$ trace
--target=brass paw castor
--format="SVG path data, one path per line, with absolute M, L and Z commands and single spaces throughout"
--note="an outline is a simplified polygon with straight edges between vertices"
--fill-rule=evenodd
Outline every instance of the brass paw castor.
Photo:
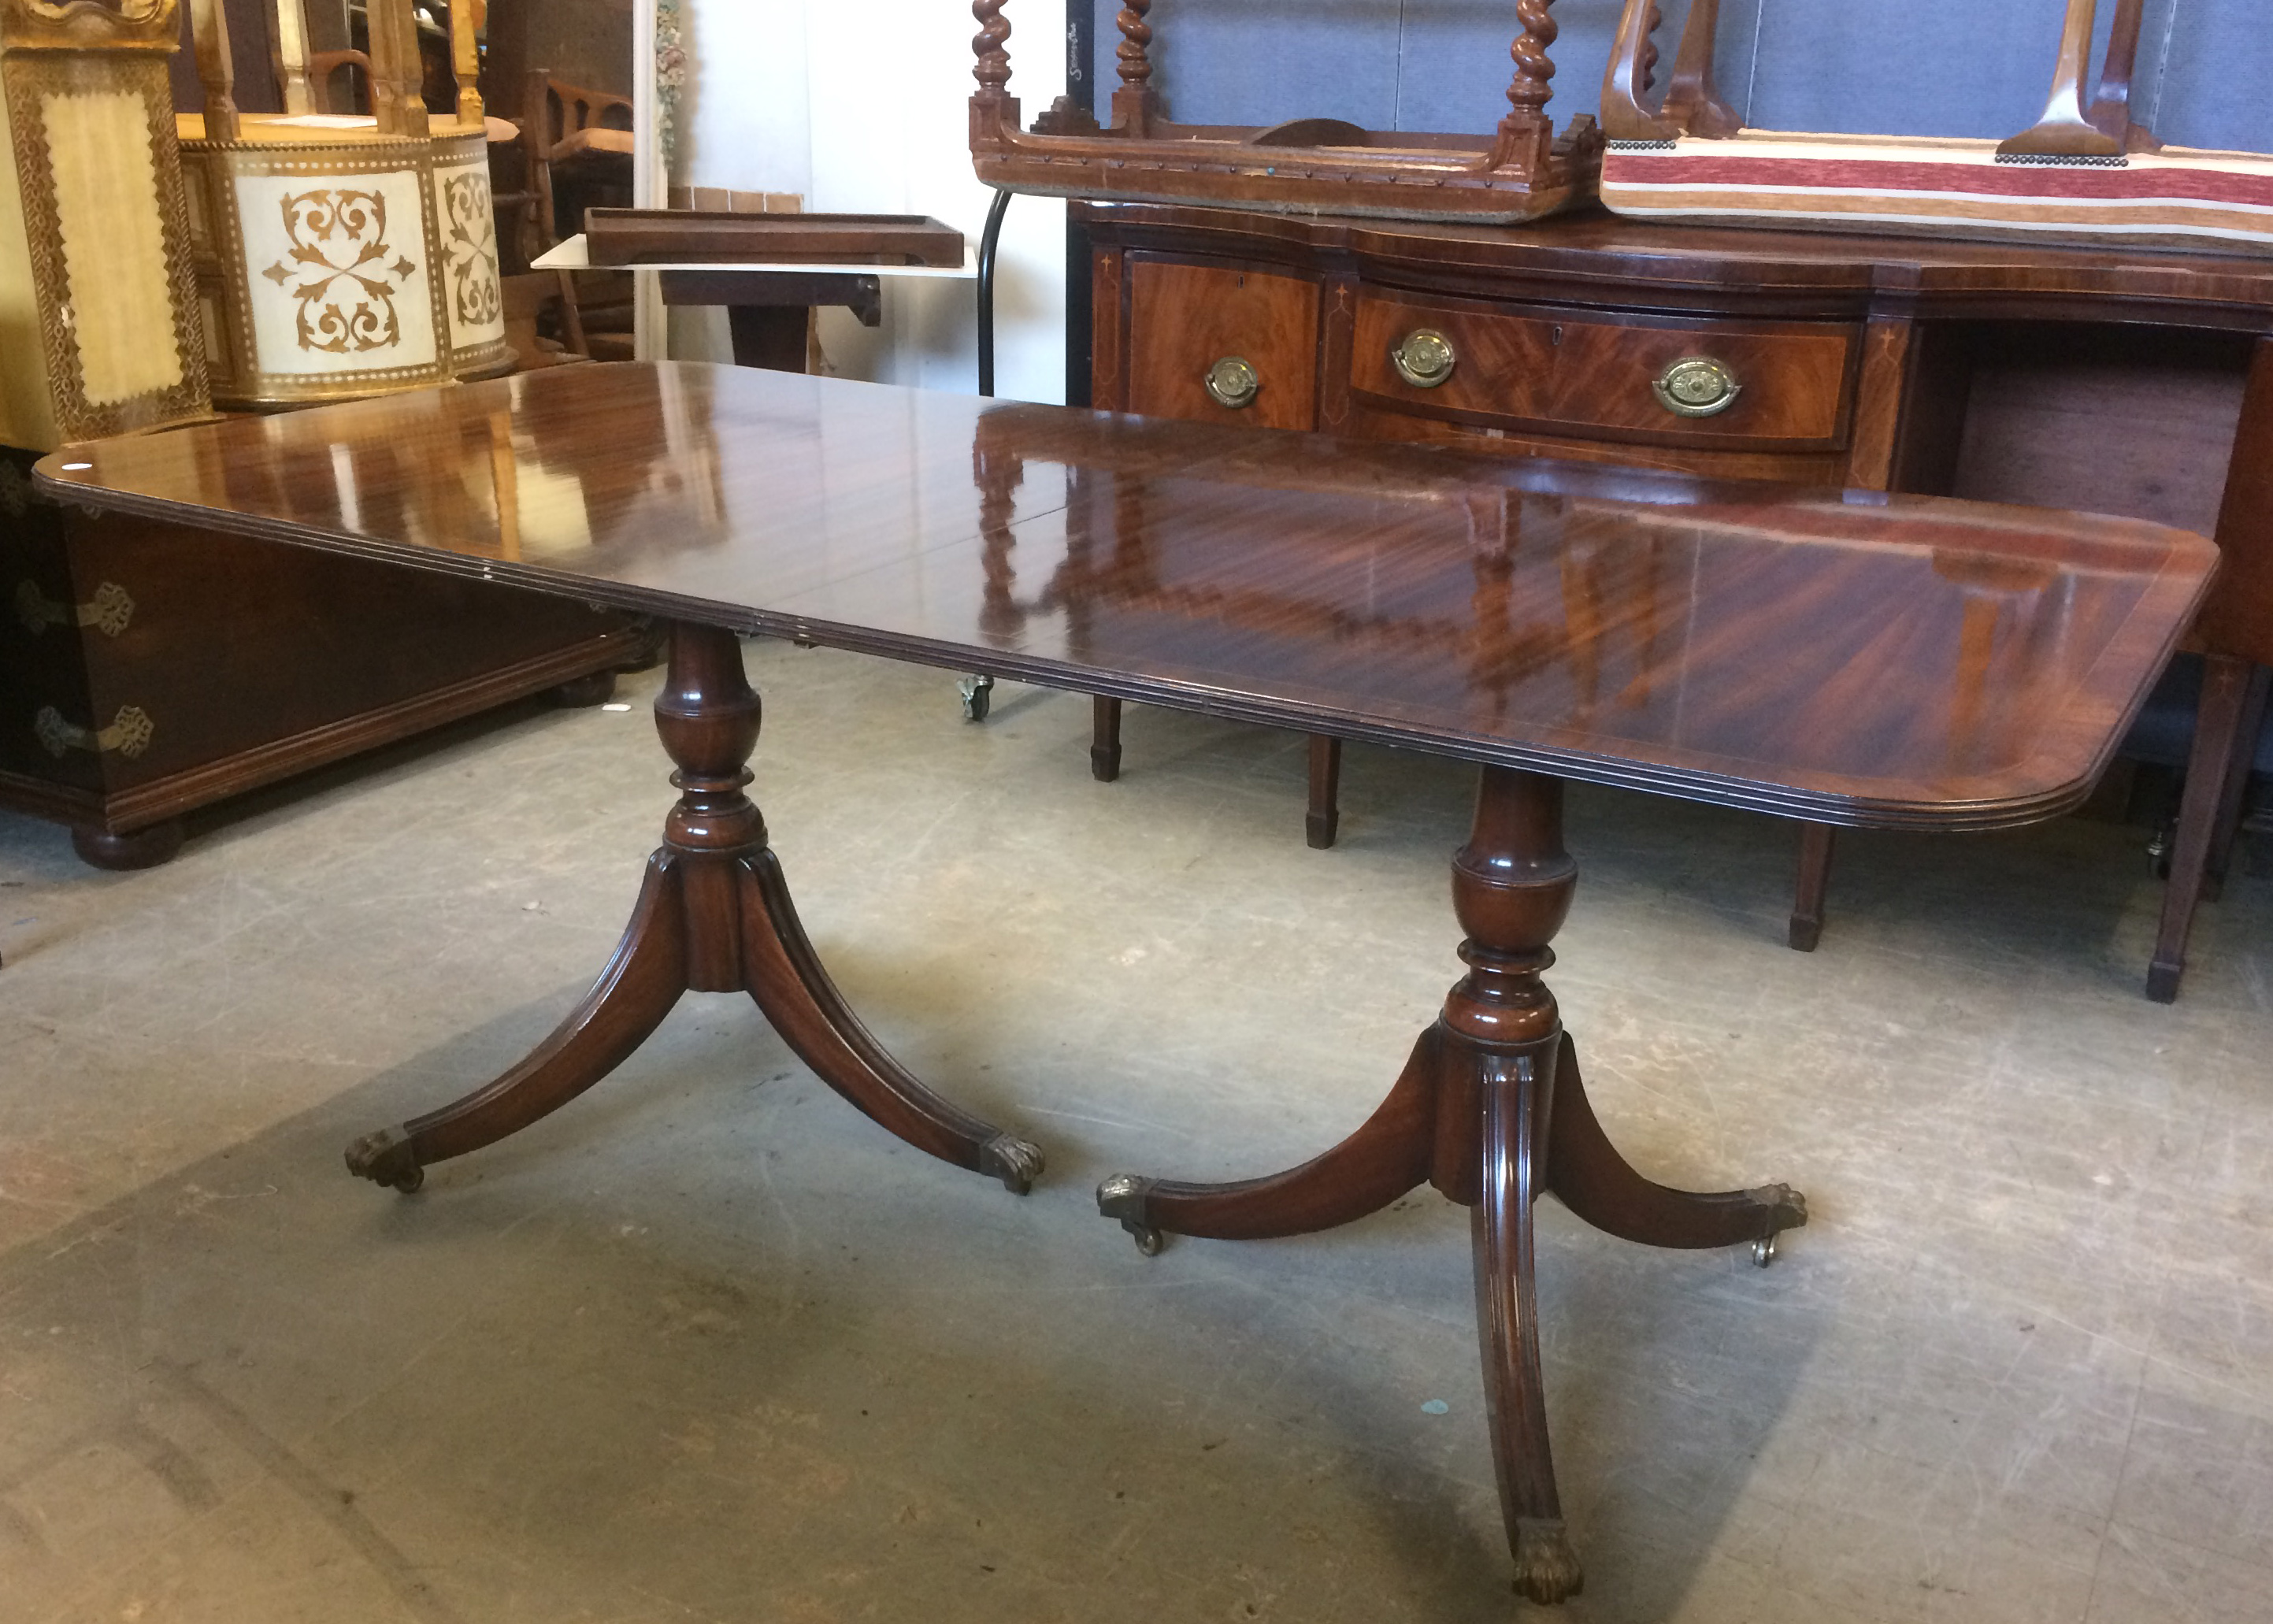
M 364 1136 L 349 1144 L 345 1154 L 346 1165 L 351 1173 L 407 1194 L 416 1192 L 424 1184 L 424 1168 L 416 1161 L 410 1141 L 399 1128 L 387 1128 Z
M 1031 1142 L 1004 1133 L 986 1142 L 979 1151 L 979 1171 L 999 1179 L 1008 1192 L 1024 1197 L 1046 1169 L 1043 1151 Z

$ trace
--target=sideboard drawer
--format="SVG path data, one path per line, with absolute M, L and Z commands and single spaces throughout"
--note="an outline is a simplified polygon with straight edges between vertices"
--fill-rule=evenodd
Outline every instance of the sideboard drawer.
M 1311 281 L 1227 266 L 1193 264 L 1132 254 L 1129 258 L 1129 410 L 1142 414 L 1305 431 L 1316 427 L 1318 287 Z
M 1492 426 L 1643 444 L 1789 451 L 1834 451 L 1845 445 L 1859 332 L 1849 325 L 1658 317 L 1368 293 L 1356 303 L 1350 386 L 1374 405 L 1417 415 Z

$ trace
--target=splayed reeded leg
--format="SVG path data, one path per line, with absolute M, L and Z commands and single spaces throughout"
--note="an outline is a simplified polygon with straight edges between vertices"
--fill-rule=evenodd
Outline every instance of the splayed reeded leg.
M 1356 1134 L 1302 1167 L 1269 1178 L 1209 1186 L 1116 1175 L 1099 1187 L 1099 1209 L 1130 1229 L 1147 1253 L 1159 1250 L 1164 1231 L 1237 1239 L 1324 1230 L 1377 1209 L 1424 1180 L 1471 1209 L 1477 1309 L 1494 1456 L 1519 1594 L 1549 1605 L 1579 1592 L 1583 1575 L 1562 1521 L 1549 1443 L 1534 1292 L 1532 1215 L 1537 1194 L 1550 1188 L 1586 1221 L 1620 1237 L 1668 1247 L 1753 1243 L 1767 1256 L 1779 1231 L 1805 1222 L 1804 1201 L 1786 1187 L 1696 1195 L 1649 1183 L 1619 1157 L 1595 1119 L 1543 974 L 1575 888 L 1576 867 L 1563 848 L 1561 781 L 1505 768 L 1484 770 L 1471 838 L 1453 857 L 1452 892 L 1468 973 L 1449 993 L 1440 1020 L 1421 1037 L 1390 1096 Z
M 991 1175 L 1022 1194 L 1043 1169 L 1039 1150 L 940 1099 L 890 1059 L 856 1018 L 827 976 L 799 923 L 757 809 L 743 792 L 760 724 L 760 701 L 745 679 L 739 642 L 731 632 L 685 625 L 673 628 L 669 676 L 656 705 L 658 731 L 679 770 L 672 780 L 680 791 L 621 946 L 591 992 L 544 1044 L 501 1077 L 452 1105 L 355 1141 L 346 1155 L 350 1171 L 407 1192 L 419 1187 L 425 1165 L 482 1148 L 545 1116 L 608 1074 L 641 1044 L 686 991 L 747 992 L 799 1054 L 832 1087 L 881 1125 L 930 1155 Z
M 1547 1141 L 1546 1187 L 1575 1214 L 1594 1226 L 1622 1239 L 1663 1248 L 1710 1248 L 1752 1243 L 1756 1261 L 1764 1266 L 1774 1259 L 1779 1232 L 1806 1223 L 1805 1197 L 1782 1183 L 1745 1190 L 1702 1194 L 1677 1190 L 1649 1181 L 1625 1162 L 1605 1134 L 1585 1092 L 1574 1047 L 1567 1032 L 1561 1040 L 1556 1089 L 1555 1132 Z
M 1474 1056 L 1482 1095 L 1482 1162 L 1479 1198 L 1471 1210 L 1475 1300 L 1487 1408 L 1500 1503 L 1514 1567 L 1513 1588 L 1534 1602 L 1554 1605 L 1583 1590 L 1583 1572 L 1565 1530 L 1553 1471 L 1540 1359 L 1534 1268 L 1533 1216 L 1540 1160 L 1554 1100 L 1557 1048 L 1549 1042 L 1516 1053 L 1479 1049 Z
M 1392 1092 L 1363 1126 L 1344 1141 L 1295 1169 L 1272 1176 L 1233 1183 L 1204 1185 L 1115 1175 L 1099 1188 L 1099 1211 L 1121 1222 L 1148 1254 L 1159 1250 L 1161 1231 L 1230 1240 L 1286 1237 L 1333 1228 L 1377 1211 L 1429 1178 L 1433 1149 L 1438 1039 L 1434 1029 L 1422 1035 Z

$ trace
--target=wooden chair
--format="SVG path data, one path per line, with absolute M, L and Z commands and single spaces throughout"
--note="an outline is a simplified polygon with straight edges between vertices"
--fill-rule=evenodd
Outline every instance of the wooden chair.
M 338 116 L 370 113 L 371 61 L 367 52 L 349 49 L 310 53 L 304 61 L 310 111 Z M 344 95 L 334 94 L 334 82 L 343 70 L 347 75 Z
M 558 215 L 562 168 L 588 183 L 626 185 L 634 143 L 632 99 L 570 84 L 536 68 L 526 79 L 520 138 L 528 190 L 526 243 L 531 260 L 558 243 L 562 236 Z M 582 273 L 563 271 L 557 273 L 566 339 L 572 353 L 596 359 L 630 359 L 633 307 L 627 277 L 619 273 Z
M 556 167 L 571 165 L 604 181 L 626 181 L 634 143 L 632 123 L 634 103 L 630 98 L 570 85 L 542 69 L 530 71 L 526 85 L 521 126 L 521 144 L 536 201 L 535 212 L 540 253 L 559 241 Z

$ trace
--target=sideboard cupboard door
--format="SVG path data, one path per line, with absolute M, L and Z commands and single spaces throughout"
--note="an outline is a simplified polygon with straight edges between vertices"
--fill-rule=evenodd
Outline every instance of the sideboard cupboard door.
M 1128 384 L 1127 409 L 1140 414 L 1302 430 L 1316 428 L 1319 292 L 1313 281 L 1222 265 L 1201 265 L 1130 253 L 1126 272 Z

